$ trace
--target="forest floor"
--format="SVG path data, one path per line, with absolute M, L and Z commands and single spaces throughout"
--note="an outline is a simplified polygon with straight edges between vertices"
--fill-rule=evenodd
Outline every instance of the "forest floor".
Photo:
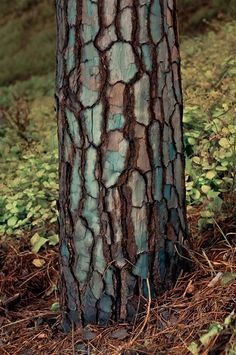
M 236 282 L 236 248 L 231 237 L 231 243 L 223 235 L 220 229 L 216 229 L 200 234 L 196 223 L 199 217 L 199 210 L 189 216 L 194 244 L 193 249 L 190 254 L 194 269 L 191 273 L 180 276 L 174 288 L 161 297 L 157 302 L 147 306 L 146 312 L 138 316 L 134 325 L 120 324 L 104 328 L 92 326 L 74 330 L 68 335 L 64 334 L 61 327 L 61 317 L 52 307 L 55 303 L 55 287 L 58 283 L 59 278 L 57 249 L 46 250 L 40 253 L 40 259 L 45 263 L 39 268 L 34 267 L 35 253 L 31 252 L 27 236 L 20 239 L 18 244 L 13 240 L 7 243 L 2 243 L 0 259 L 1 265 L 1 294 L 6 296 L 0 304 L 0 329 L 1 335 L 0 346 L 2 354 L 53 354 L 57 355 L 72 354 L 124 354 L 128 355 L 147 354 L 226 354 L 232 355 L 236 353 L 236 316 L 234 312 L 235 308 Z M 236 223 L 231 220 L 227 220 L 220 226 L 225 230 L 235 230 Z
M 76 329 L 67 335 L 62 331 L 58 306 L 58 285 L 59 279 L 57 213 L 56 202 L 58 194 L 57 171 L 57 137 L 53 97 L 54 87 L 53 61 L 54 57 L 54 30 L 45 0 L 37 3 L 40 8 L 31 7 L 27 14 L 19 12 L 18 20 L 3 23 L 0 16 L 1 47 L 9 46 L 1 59 L 0 88 L 0 179 L 0 188 L 2 193 L 0 197 L 0 353 L 13 355 L 38 354 L 181 354 L 236 354 L 236 299 L 236 198 L 235 194 L 236 172 L 236 22 L 223 19 L 210 22 L 205 33 L 181 37 L 182 72 L 185 103 L 184 124 L 186 155 L 186 183 L 189 227 L 193 243 L 189 253 L 192 263 L 192 272 L 180 276 L 174 288 L 151 304 L 147 304 L 145 313 L 138 315 L 134 325 L 122 324 L 106 327 L 89 327 L 85 329 Z M 14 45 L 26 36 L 29 30 L 30 38 L 25 50 Z M 45 27 L 40 26 L 39 9 L 41 16 L 46 16 Z M 8 64 L 10 56 L 14 56 L 13 71 Z M 38 50 L 40 43 L 45 43 L 45 49 Z

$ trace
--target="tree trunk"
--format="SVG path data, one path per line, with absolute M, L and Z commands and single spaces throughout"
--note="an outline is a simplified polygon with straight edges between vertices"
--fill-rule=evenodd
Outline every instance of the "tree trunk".
M 141 295 L 147 298 L 150 290 L 154 299 L 173 284 L 181 267 L 180 248 L 186 238 L 184 171 L 184 159 L 182 133 L 182 101 L 175 1 L 169 0 L 57 0 L 57 21 L 58 33 L 56 97 L 57 101 L 60 160 L 60 247 L 62 278 L 62 303 L 65 329 L 69 329 L 71 323 L 80 324 L 95 323 L 106 324 L 110 321 L 132 321 L 138 306 L 138 300 Z

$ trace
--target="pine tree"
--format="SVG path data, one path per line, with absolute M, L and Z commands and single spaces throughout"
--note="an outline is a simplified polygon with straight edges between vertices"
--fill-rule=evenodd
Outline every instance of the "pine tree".
M 65 329 L 69 329 L 72 322 L 79 325 L 90 323 L 106 324 L 110 321 L 131 321 L 137 311 L 139 295 L 147 298 L 150 289 L 153 299 L 173 285 L 181 267 L 181 248 L 187 239 L 185 205 L 184 168 L 184 157 L 182 127 L 182 97 L 180 75 L 180 63 L 175 0 L 57 0 L 57 73 L 56 94 L 58 119 L 60 175 L 60 249 L 62 288 L 61 294 Z

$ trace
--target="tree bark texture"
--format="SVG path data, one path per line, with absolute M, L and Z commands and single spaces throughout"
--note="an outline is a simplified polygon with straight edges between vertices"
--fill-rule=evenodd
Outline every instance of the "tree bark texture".
M 182 101 L 179 52 L 176 22 L 176 9 L 174 0 L 57 0 L 57 22 L 58 34 L 56 98 L 57 102 L 60 160 L 60 247 L 62 278 L 62 303 L 65 328 L 69 328 L 71 323 L 80 324 L 95 323 L 106 324 L 110 321 L 131 321 L 136 311 L 139 296 L 148 297 L 149 286 L 153 298 L 172 285 L 176 278 L 181 263 L 179 259 L 179 246 L 183 245 L 186 234 L 184 172 L 184 159 L 182 133 Z

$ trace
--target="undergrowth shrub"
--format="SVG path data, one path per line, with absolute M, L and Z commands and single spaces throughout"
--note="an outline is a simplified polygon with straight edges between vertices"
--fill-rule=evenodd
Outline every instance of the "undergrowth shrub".
M 23 230 L 30 230 L 36 227 L 46 229 L 51 225 L 56 222 L 57 214 L 56 201 L 58 197 L 57 154 L 57 149 L 48 154 L 41 154 L 39 158 L 33 153 L 22 156 L 14 175 L 10 178 L 2 173 L 1 177 L 4 182 L 1 187 L 4 194 L 0 200 L 0 233 L 13 234 L 21 234 Z
M 202 205 L 199 226 L 203 228 L 213 223 L 216 217 L 224 218 L 224 210 L 225 196 L 230 195 L 233 202 L 236 190 L 236 110 L 235 106 L 236 84 L 236 64 L 235 55 L 236 51 L 235 38 L 236 22 L 229 22 L 221 29 L 215 23 L 215 32 L 211 31 L 207 34 L 186 40 L 183 44 L 182 49 L 184 54 L 182 62 L 182 69 L 185 99 L 184 122 L 184 136 L 186 151 L 186 181 L 187 203 L 191 206 Z M 225 53 L 223 57 L 218 53 Z

